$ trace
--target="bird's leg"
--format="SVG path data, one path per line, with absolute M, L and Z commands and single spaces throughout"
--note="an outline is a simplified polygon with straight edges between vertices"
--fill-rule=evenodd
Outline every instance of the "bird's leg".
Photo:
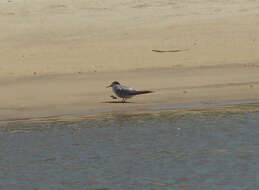
M 125 98 L 122 98 L 122 102 L 125 103 L 126 102 Z

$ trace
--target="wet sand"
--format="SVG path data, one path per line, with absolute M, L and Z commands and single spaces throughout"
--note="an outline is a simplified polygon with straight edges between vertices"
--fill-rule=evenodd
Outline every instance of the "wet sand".
M 1 96 L 1 119 L 7 119 L 35 117 L 40 117 L 69 114 L 83 115 L 112 112 L 147 111 L 154 108 L 198 104 L 208 105 L 223 102 L 228 102 L 248 100 L 258 100 L 259 92 L 258 70 L 253 67 L 248 67 L 245 65 L 234 66 L 189 68 L 187 69 L 183 68 L 152 70 L 131 71 L 116 73 L 90 73 L 78 75 L 71 75 L 32 77 L 9 81 L 2 81 L 1 86 L 2 91 Z M 111 89 L 104 88 L 114 79 L 121 81 L 124 85 L 132 85 L 138 89 L 149 90 L 154 90 L 153 94 L 142 95 L 129 100 L 130 103 L 125 104 L 119 103 L 112 103 L 110 96 L 112 94 Z M 142 79 L 144 74 L 145 80 Z
M 0 2 L 0 25 L 1 29 L 0 40 L 0 74 L 1 94 L 0 119 L 6 119 L 69 114 L 83 114 L 119 111 L 144 110 L 152 107 L 193 104 L 207 104 L 232 101 L 253 100 L 258 100 L 259 94 L 259 42 L 258 38 L 259 28 L 258 1 L 218 1 L 213 3 L 206 0 L 199 0 L 195 4 L 190 1 L 128 1 L 96 2 L 79 0 L 75 2 L 66 0 L 61 2 L 56 0 L 16 1 L 11 1 Z M 131 100 L 131 104 L 112 104 L 107 102 L 112 101 L 110 89 L 104 88 L 114 80 L 117 80 L 126 85 L 142 90 L 155 90 L 154 94 L 140 96 Z M 187 51 L 161 53 L 152 51 L 153 49 L 166 51 L 175 50 L 185 50 Z

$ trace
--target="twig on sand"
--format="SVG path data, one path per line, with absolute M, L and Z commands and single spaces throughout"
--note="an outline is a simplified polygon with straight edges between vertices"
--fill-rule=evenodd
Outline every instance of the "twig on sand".
M 196 43 L 194 43 L 191 47 L 187 49 L 183 49 L 169 50 L 160 50 L 154 49 L 151 51 L 160 53 L 173 52 L 178 52 L 187 51 L 191 49 L 192 47 L 196 46 Z
M 156 52 L 162 53 L 169 52 L 176 52 L 187 51 L 190 49 L 184 49 L 170 50 L 156 50 L 154 49 L 151 51 Z

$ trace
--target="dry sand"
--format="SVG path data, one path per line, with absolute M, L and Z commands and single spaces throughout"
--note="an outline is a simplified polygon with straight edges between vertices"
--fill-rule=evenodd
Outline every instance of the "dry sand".
M 204 103 L 206 104 L 230 101 L 259 100 L 259 0 L 216 1 L 202 0 L 165 1 L 143 0 L 135 1 L 125 0 L 101 1 L 79 0 L 75 1 L 69 0 L 8 0 L 0 2 L 0 81 L 1 87 L 0 102 L 0 119 L 32 117 L 66 114 L 85 114 L 115 111 L 142 110 L 160 106 L 194 104 Z M 110 101 L 111 90 L 104 87 L 116 79 L 126 85 L 145 90 L 155 90 L 154 94 L 140 96 L 133 99 L 131 104 L 113 104 L 104 102 Z M 167 50 L 188 49 L 181 52 L 157 53 L 152 49 Z

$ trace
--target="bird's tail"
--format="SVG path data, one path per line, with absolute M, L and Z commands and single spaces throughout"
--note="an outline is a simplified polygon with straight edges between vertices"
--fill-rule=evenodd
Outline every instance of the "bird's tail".
M 143 94 L 152 93 L 154 91 L 136 91 L 132 94 L 134 95 L 138 95 Z

